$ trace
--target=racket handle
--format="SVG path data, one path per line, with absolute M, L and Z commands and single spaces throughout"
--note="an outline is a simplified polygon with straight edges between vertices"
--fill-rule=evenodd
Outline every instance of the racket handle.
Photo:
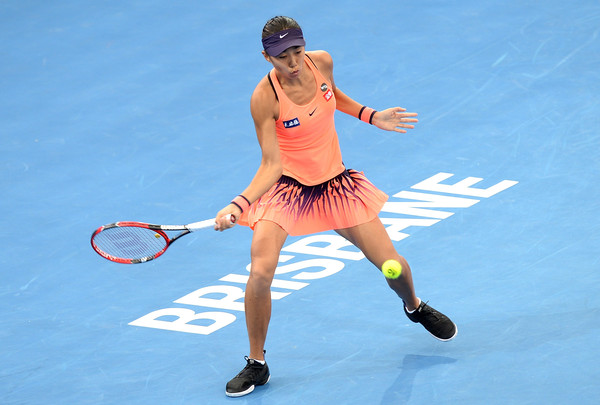
M 188 230 L 192 232 L 205 228 L 213 227 L 215 225 L 216 219 L 217 218 L 212 218 L 214 219 L 210 219 L 202 221 L 191 223 L 185 226 Z M 236 221 L 235 217 L 231 214 L 229 214 L 229 218 L 230 224 L 234 224 Z

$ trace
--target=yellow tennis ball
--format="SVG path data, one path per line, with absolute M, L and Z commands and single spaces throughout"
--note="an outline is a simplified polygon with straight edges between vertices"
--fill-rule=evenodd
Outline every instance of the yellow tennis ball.
M 384 276 L 389 279 L 396 279 L 400 276 L 402 271 L 402 267 L 400 263 L 393 259 L 391 259 L 384 262 L 381 269 Z

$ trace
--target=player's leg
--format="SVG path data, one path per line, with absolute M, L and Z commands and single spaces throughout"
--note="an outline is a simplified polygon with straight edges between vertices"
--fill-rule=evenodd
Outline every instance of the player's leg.
M 409 310 L 413 310 L 417 308 L 419 304 L 419 300 L 416 296 L 410 267 L 405 258 L 398 254 L 393 245 L 383 225 L 378 217 L 371 221 L 354 227 L 335 230 L 342 236 L 359 248 L 366 255 L 364 256 L 380 270 L 384 262 L 390 259 L 398 260 L 402 267 L 402 274 L 396 279 L 386 279 L 388 284 L 405 303 Z
M 287 233 L 275 223 L 268 221 L 261 221 L 255 225 L 251 249 L 251 269 L 245 292 L 245 314 L 250 348 L 250 352 L 246 359 L 247 363 L 245 368 L 234 378 L 227 383 L 226 392 L 227 396 L 237 397 L 245 395 L 253 391 L 256 385 L 266 384 L 270 378 L 270 371 L 264 359 L 264 347 L 271 314 L 271 293 L 270 288 L 278 262 L 280 251 L 287 237 Z
M 339 234 L 347 239 L 360 249 L 371 262 L 379 269 L 386 260 L 393 259 L 398 261 L 402 267 L 402 274 L 396 279 L 386 279 L 388 284 L 404 302 L 404 310 L 409 319 L 416 323 L 421 323 L 435 338 L 445 341 L 455 338 L 457 331 L 456 325 L 446 316 L 423 302 L 416 296 L 410 267 L 404 257 L 400 256 L 395 249 L 391 240 L 379 218 L 377 217 L 369 222 L 349 228 L 337 230 Z
M 251 270 L 245 293 L 245 313 L 250 345 L 250 353 L 248 357 L 259 360 L 263 360 L 264 345 L 271 314 L 271 293 L 270 288 L 278 262 L 280 252 L 287 237 L 287 233 L 278 225 L 270 221 L 261 221 L 255 225 L 251 249 Z

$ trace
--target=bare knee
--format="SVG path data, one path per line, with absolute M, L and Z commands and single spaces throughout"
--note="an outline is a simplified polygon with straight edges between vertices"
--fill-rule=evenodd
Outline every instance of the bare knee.
M 274 257 L 254 256 L 251 261 L 250 276 L 248 282 L 255 290 L 259 291 L 270 290 L 270 289 L 278 263 L 278 258 Z
M 258 291 L 269 290 L 278 264 L 280 250 L 287 237 L 287 233 L 275 223 L 268 221 L 259 221 L 255 228 L 251 250 L 251 262 L 250 277 L 248 281 L 249 286 Z
M 272 271 L 264 269 L 257 268 L 256 266 L 252 266 L 250 273 L 249 281 L 248 282 L 253 284 L 256 288 L 266 289 L 270 289 L 271 284 L 274 277 L 274 270 Z

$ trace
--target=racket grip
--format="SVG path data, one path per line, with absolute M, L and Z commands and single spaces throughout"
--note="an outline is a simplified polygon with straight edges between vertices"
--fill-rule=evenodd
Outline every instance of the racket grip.
M 235 224 L 236 220 L 235 216 L 232 214 L 228 214 L 220 218 L 226 218 L 229 222 L 230 226 L 231 225 Z M 215 218 L 215 222 L 216 222 L 218 218 Z
M 214 219 L 210 219 L 198 222 L 191 223 L 185 226 L 188 230 L 192 232 L 196 231 L 200 229 L 212 227 L 215 225 L 216 218 L 212 218 Z M 236 222 L 235 217 L 231 214 L 229 214 L 229 220 L 232 225 Z

